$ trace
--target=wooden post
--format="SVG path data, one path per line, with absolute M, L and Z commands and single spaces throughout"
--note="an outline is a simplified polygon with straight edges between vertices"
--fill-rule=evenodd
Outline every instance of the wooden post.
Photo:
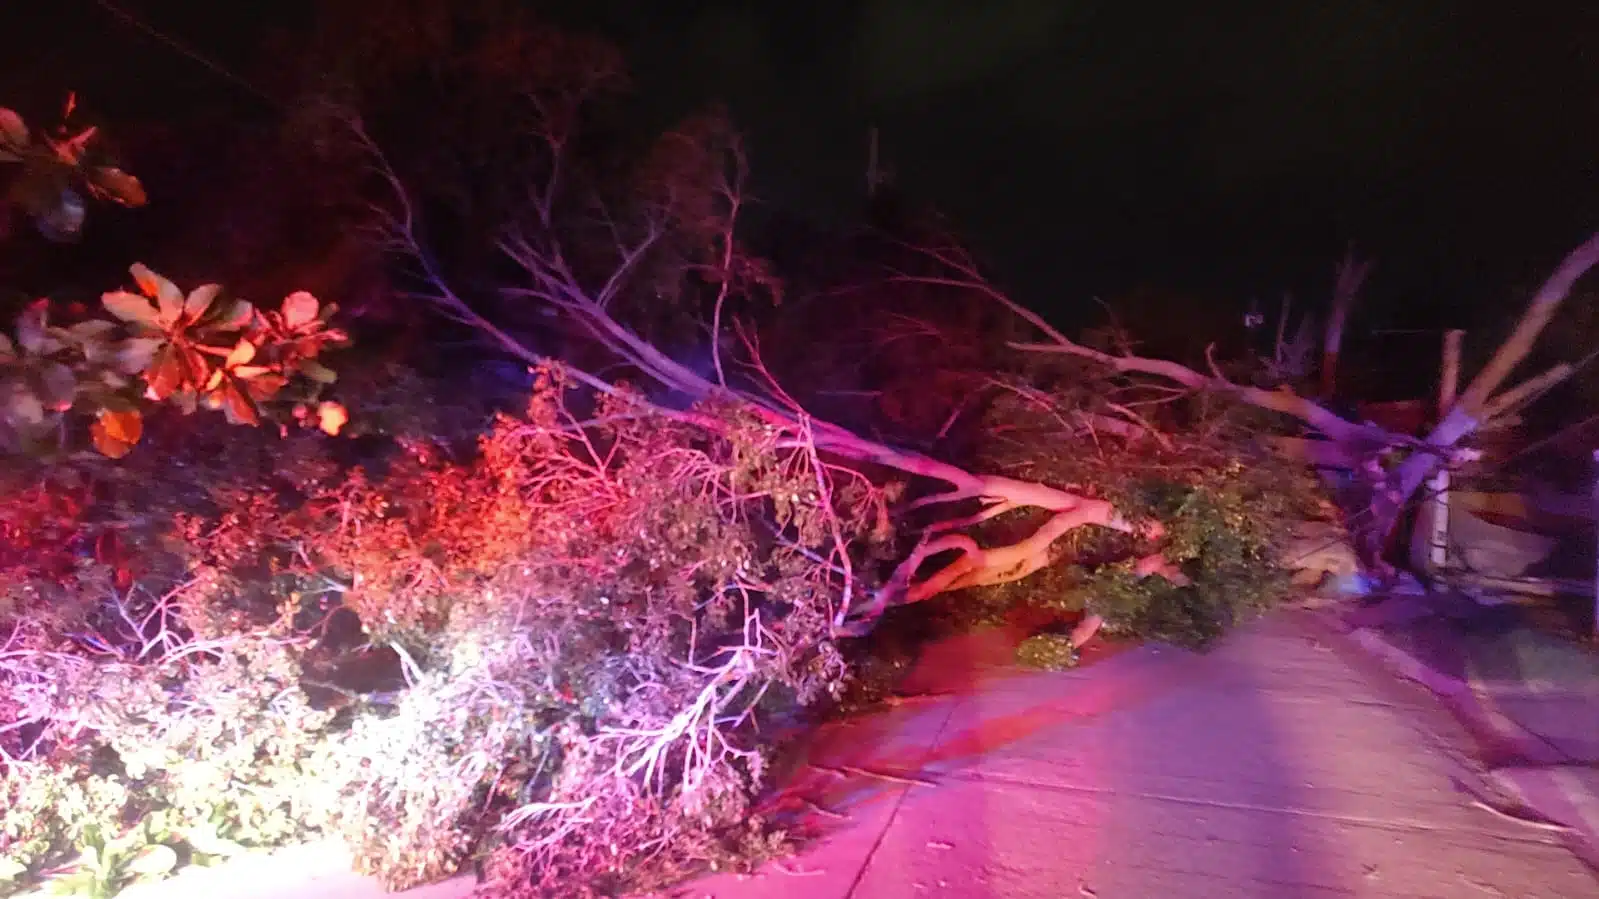
M 1430 515 L 1426 516 L 1428 536 L 1428 549 L 1426 567 L 1429 574 L 1443 571 L 1448 566 L 1449 522 L 1449 497 L 1450 475 L 1447 465 L 1440 467 L 1427 482 L 1428 490 L 1427 501 L 1430 507 Z M 1438 401 L 1438 420 L 1442 419 L 1455 404 L 1458 389 L 1464 330 L 1452 329 L 1444 333 Z
M 1442 367 L 1438 401 L 1438 419 L 1442 419 L 1453 405 L 1456 398 L 1458 387 L 1464 331 L 1459 329 L 1453 329 L 1445 332 L 1443 347 Z

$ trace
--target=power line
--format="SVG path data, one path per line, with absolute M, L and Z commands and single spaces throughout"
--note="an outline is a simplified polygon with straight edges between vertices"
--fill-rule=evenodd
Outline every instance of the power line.
M 94 0 L 95 4 L 127 26 L 160 43 L 275 108 L 281 108 L 281 104 L 274 98 L 245 79 L 183 43 L 148 24 L 125 9 L 107 0 Z

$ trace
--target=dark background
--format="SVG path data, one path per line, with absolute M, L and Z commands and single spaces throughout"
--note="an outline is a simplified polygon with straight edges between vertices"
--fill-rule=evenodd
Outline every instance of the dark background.
M 1022 300 L 1063 317 L 1090 298 L 1149 284 L 1212 298 L 1274 297 L 1285 289 L 1323 301 L 1335 263 L 1350 239 L 1377 259 L 1367 327 L 1442 327 L 1536 279 L 1599 223 L 1599 71 L 1591 49 L 1599 35 L 1599 4 L 1433 0 L 1202 4 L 1091 0 L 887 0 L 762 3 L 589 1 L 541 4 L 558 20 L 599 30 L 623 46 L 648 110 L 662 122 L 709 101 L 724 100 L 751 140 L 756 189 L 767 202 L 829 221 L 860 215 L 868 128 L 875 124 L 900 188 L 946 213 L 995 262 L 998 275 Z M 130 24 L 116 8 L 255 84 L 270 83 L 273 47 L 291 43 L 310 20 L 311 2 L 158 0 L 13 2 L 0 9 L 0 102 L 35 111 L 51 109 L 66 89 L 76 89 L 107 121 L 165 119 L 180 126 L 189 109 L 232 107 L 241 116 L 273 116 L 273 106 Z

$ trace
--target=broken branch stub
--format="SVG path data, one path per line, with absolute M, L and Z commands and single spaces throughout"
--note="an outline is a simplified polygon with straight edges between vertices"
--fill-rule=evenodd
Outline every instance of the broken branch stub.
M 1429 452 L 1411 453 L 1387 478 L 1382 491 L 1373 499 L 1373 533 L 1377 540 L 1385 539 L 1411 496 L 1442 463 L 1454 446 L 1484 425 L 1491 416 L 1502 415 L 1521 403 L 1526 396 L 1542 392 L 1568 375 L 1570 366 L 1557 367 L 1495 397 L 1496 392 L 1535 346 L 1538 338 L 1565 300 L 1576 282 L 1599 262 L 1599 232 L 1570 252 L 1533 296 L 1511 333 L 1503 340 L 1487 364 L 1424 440 Z
M 1022 315 L 1052 339 L 1047 343 L 1012 342 L 1011 347 L 1023 351 L 1072 355 L 1105 365 L 1118 373 L 1151 375 L 1189 389 L 1223 392 L 1253 406 L 1294 417 L 1339 445 L 1340 456 L 1357 459 L 1387 447 L 1404 446 L 1413 451 L 1384 479 L 1372 501 L 1371 525 L 1367 530 L 1367 555 L 1372 557 L 1391 531 L 1402 510 L 1426 478 L 1448 459 L 1454 446 L 1495 416 L 1504 416 L 1570 375 L 1573 366 L 1562 364 L 1496 395 L 1513 370 L 1530 354 L 1538 338 L 1578 280 L 1599 262 L 1598 232 L 1568 254 L 1533 297 L 1518 322 L 1485 366 L 1425 439 L 1416 440 L 1370 424 L 1349 422 L 1312 400 L 1285 390 L 1270 391 L 1235 384 L 1217 375 L 1207 375 L 1172 361 L 1128 355 L 1113 355 L 1072 341 L 987 283 L 979 281 L 971 267 L 956 267 L 961 275 L 974 280 L 965 283 Z M 1340 269 L 1339 302 L 1351 301 L 1366 273 L 1365 267 L 1348 263 Z

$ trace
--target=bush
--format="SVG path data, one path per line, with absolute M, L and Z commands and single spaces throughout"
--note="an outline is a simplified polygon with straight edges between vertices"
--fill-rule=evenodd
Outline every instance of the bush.
M 751 812 L 766 771 L 770 729 L 804 706 L 841 693 L 847 671 L 829 635 L 840 597 L 822 558 L 836 529 L 848 540 L 867 541 L 883 499 L 863 482 L 819 465 L 803 447 L 778 446 L 769 428 L 740 411 L 705 407 L 683 415 L 657 412 L 623 390 L 597 400 L 581 422 L 560 369 L 543 370 L 524 416 L 497 416 L 472 453 L 456 459 L 445 444 L 401 438 L 385 456 L 351 464 L 305 437 L 273 438 L 275 471 L 257 472 L 236 431 L 227 457 L 207 457 L 203 428 L 176 458 L 161 456 L 163 437 L 117 464 L 123 476 L 79 517 L 86 523 L 122 510 L 124 541 L 146 548 L 147 564 L 126 590 L 95 560 L 56 578 L 53 595 L 21 592 L 4 627 L 11 636 L 0 662 L 15 727 L 0 734 L 10 791 L 33 797 L 30 815 L 59 802 L 43 828 L 8 819 L 0 853 L 19 884 L 50 875 L 121 883 L 139 875 L 130 852 L 121 867 L 92 866 L 79 856 L 95 833 L 139 834 L 183 857 L 213 858 L 199 847 L 276 846 L 320 833 L 344 837 L 366 870 L 396 889 L 435 879 L 476 858 L 503 895 L 595 895 L 665 884 L 699 868 L 744 865 L 781 847 L 783 834 Z M 105 471 L 88 461 L 57 467 L 92 485 Z M 45 614 L 65 596 L 75 615 Z M 145 493 L 168 497 L 155 507 L 137 500 Z

